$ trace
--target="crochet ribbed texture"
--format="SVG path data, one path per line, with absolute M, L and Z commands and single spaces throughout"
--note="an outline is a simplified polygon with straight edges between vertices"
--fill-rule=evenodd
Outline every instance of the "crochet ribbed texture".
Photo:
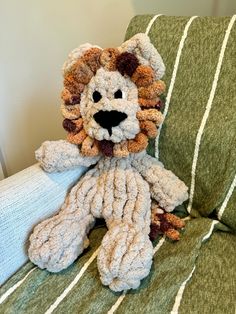
M 73 187 L 58 215 L 48 219 L 36 226 L 30 238 L 29 256 L 31 260 L 41 268 L 45 268 L 52 272 L 57 272 L 69 266 L 89 245 L 87 234 L 94 224 L 96 218 L 104 218 L 108 227 L 108 231 L 102 242 L 98 257 L 98 267 L 100 272 L 101 280 L 104 285 L 109 285 L 112 290 L 119 291 L 138 287 L 141 279 L 148 275 L 152 262 L 153 253 L 152 244 L 149 237 L 151 218 L 151 196 L 166 210 L 171 211 L 188 198 L 187 187 L 171 172 L 164 169 L 163 165 L 154 158 L 144 152 L 137 154 L 133 154 L 125 158 L 103 157 L 97 162 L 97 158 L 83 157 L 83 164 L 97 164 L 83 176 L 81 180 Z M 76 167 L 81 157 L 77 146 L 61 140 L 52 142 L 45 142 L 35 154 L 45 169 L 51 171 L 62 170 L 69 166 Z

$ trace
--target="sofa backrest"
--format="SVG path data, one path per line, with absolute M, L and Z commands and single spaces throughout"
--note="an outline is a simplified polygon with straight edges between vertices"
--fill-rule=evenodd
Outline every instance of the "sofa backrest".
M 126 35 L 127 39 L 140 32 L 148 32 L 150 39 L 163 58 L 166 68 L 166 73 L 163 79 L 167 85 L 166 95 L 165 120 L 161 129 L 159 141 L 156 141 L 156 153 L 165 166 L 170 169 L 188 185 L 190 190 L 190 200 L 185 204 L 192 216 L 208 216 L 216 211 L 218 218 L 231 227 L 236 229 L 236 193 L 234 188 L 236 183 L 235 171 L 236 167 L 236 21 L 236 17 L 184 17 L 141 15 L 133 18 L 128 27 Z M 151 146 L 150 151 L 152 152 L 155 146 Z

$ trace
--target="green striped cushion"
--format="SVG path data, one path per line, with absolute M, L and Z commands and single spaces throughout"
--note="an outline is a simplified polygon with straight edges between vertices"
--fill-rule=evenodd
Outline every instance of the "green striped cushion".
M 166 73 L 164 79 L 167 84 L 167 93 L 173 79 L 173 74 L 180 43 L 185 32 L 186 36 L 180 56 L 169 104 L 169 108 L 161 131 L 159 145 L 159 155 L 165 166 L 173 171 L 189 186 L 192 197 L 192 207 L 187 201 L 186 205 L 193 216 L 208 216 L 215 211 L 220 212 L 219 218 L 232 228 L 236 230 L 236 191 L 230 196 L 229 189 L 233 190 L 236 165 L 236 43 L 236 23 L 229 17 L 198 17 L 190 21 L 190 17 L 176 17 L 160 16 L 155 19 L 149 32 L 150 39 L 162 56 L 166 66 Z M 126 40 L 138 32 L 144 32 L 154 15 L 135 16 L 129 25 L 126 35 Z M 193 174 L 193 164 L 194 152 L 195 156 L 195 178 Z M 214 80 L 217 67 L 219 71 L 218 81 Z M 222 51 L 222 45 L 224 41 L 227 45 L 223 55 Z M 198 153 L 196 144 L 197 136 L 200 143 Z M 221 69 L 219 59 L 220 53 L 223 58 Z M 206 108 L 210 109 L 207 116 Z M 202 123 L 202 132 L 199 131 Z M 150 151 L 154 150 L 152 145 Z M 203 119 L 206 118 L 205 125 Z
M 222 310 L 226 308 L 228 313 L 234 313 L 235 301 L 236 266 L 234 253 L 236 236 L 229 233 L 224 233 L 217 231 L 217 224 L 213 233 L 213 225 L 211 220 L 207 218 L 196 218 L 188 222 L 185 230 L 182 235 L 182 240 L 176 243 L 162 238 L 154 244 L 156 252 L 150 275 L 143 281 L 140 289 L 129 291 L 124 294 L 112 292 L 109 288 L 102 286 L 99 276 L 96 260 L 96 253 L 102 238 L 106 232 L 105 228 L 94 229 L 90 235 L 91 247 L 79 257 L 77 261 L 67 269 L 57 274 L 53 274 L 37 268 L 30 261 L 0 289 L 0 313 L 34 314 L 67 313 L 94 313 L 98 314 L 141 313 L 159 314 L 178 313 L 173 310 L 179 309 L 179 313 L 227 313 Z M 192 280 L 187 280 L 190 276 Z

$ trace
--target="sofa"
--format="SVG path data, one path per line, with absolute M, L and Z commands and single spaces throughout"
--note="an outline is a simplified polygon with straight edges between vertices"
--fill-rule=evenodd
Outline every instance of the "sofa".
M 101 240 L 106 231 L 104 224 L 99 222 L 90 235 L 90 246 L 68 269 L 53 274 L 40 269 L 27 260 L 27 251 L 29 234 L 37 223 L 52 215 L 58 211 L 69 189 L 75 184 L 87 169 L 82 167 L 59 173 L 46 173 L 36 164 L 0 182 L 0 285 L 0 313 L 158 313 L 162 314 L 169 313 L 235 313 L 236 307 L 236 116 L 236 17 L 175 17 L 156 14 L 135 16 L 130 22 L 125 37 L 127 39 L 140 32 L 146 32 L 162 56 L 166 67 L 165 81 L 167 86 L 165 105 L 163 112 L 165 119 L 156 142 L 150 141 L 148 152 L 163 162 L 166 168 L 171 170 L 184 181 L 189 188 L 189 200 L 174 211 L 186 220 L 186 226 L 181 232 L 181 241 L 173 242 L 160 235 L 153 243 L 155 255 L 151 272 L 138 289 L 116 293 L 101 285 L 96 264 L 96 258 Z

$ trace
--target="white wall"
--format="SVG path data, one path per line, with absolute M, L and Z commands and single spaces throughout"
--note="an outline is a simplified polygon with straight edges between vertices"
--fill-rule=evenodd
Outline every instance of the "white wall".
M 59 109 L 62 80 L 60 70 L 62 64 L 70 50 L 82 43 L 87 42 L 95 43 L 104 47 L 119 45 L 122 41 L 129 21 L 135 14 L 154 13 L 162 13 L 172 15 L 193 15 L 232 14 L 236 9 L 235 0 L 200 0 L 196 1 L 180 0 L 103 0 L 94 1 L 70 0 L 65 1 L 59 0 L 0 0 L 0 147 L 3 153 L 8 174 L 12 174 L 34 163 L 34 151 L 43 140 L 63 138 L 65 134 L 61 126 L 61 118 Z M 213 5 L 219 2 L 218 7 Z

